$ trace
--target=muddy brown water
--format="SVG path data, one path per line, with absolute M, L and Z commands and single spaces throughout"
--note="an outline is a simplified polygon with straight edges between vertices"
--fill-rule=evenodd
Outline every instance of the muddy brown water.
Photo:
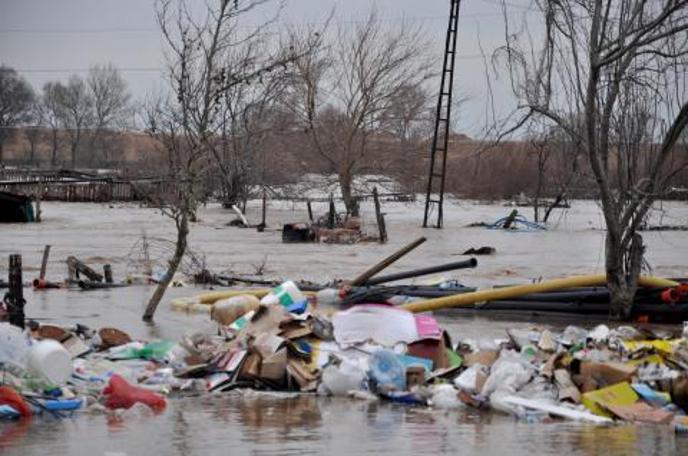
M 567 422 L 525 424 L 506 416 L 471 410 L 448 411 L 309 396 L 222 394 L 170 400 L 167 409 L 158 416 L 138 407 L 124 413 L 117 419 L 101 414 L 80 414 L 60 421 L 44 416 L 28 422 L 0 422 L 0 453 L 11 455 L 73 454 L 77 455 L 226 454 L 486 454 L 588 454 L 688 454 L 688 436 L 675 435 L 668 427 L 642 425 L 605 428 Z M 492 221 L 509 211 L 501 206 L 454 202 L 446 214 L 445 231 L 419 229 L 420 205 L 387 204 L 386 209 L 391 242 L 383 247 L 375 244 L 347 246 L 281 244 L 278 230 L 261 233 L 224 226 L 233 216 L 215 205 L 202 210 L 192 233 L 192 247 L 204 254 L 210 267 L 246 273 L 266 259 L 267 276 L 322 281 L 337 277 L 350 277 L 417 236 L 426 235 L 428 242 L 392 268 L 390 272 L 457 260 L 454 254 L 471 247 L 490 245 L 498 248 L 495 256 L 479 259 L 479 268 L 451 275 L 468 284 L 517 283 L 537 278 L 601 271 L 603 234 L 597 206 L 587 202 L 575 202 L 572 209 L 558 216 L 556 229 L 539 233 L 506 233 L 462 226 L 473 221 Z M 130 250 L 144 229 L 150 237 L 171 236 L 170 222 L 154 211 L 129 205 L 113 205 L 44 203 L 45 222 L 37 225 L 0 225 L 0 259 L 14 252 L 24 255 L 26 281 L 37 275 L 44 243 L 53 244 L 47 278 L 60 281 L 66 273 L 65 256 L 75 255 L 97 265 L 112 262 L 116 279 L 132 268 L 128 261 Z M 173 312 L 168 305 L 172 297 L 194 295 L 202 290 L 191 288 L 170 289 L 151 326 L 139 320 L 152 287 L 134 286 L 128 288 L 85 292 L 64 290 L 26 291 L 28 316 L 47 322 L 84 324 L 92 327 L 115 326 L 143 339 L 176 339 L 182 334 L 212 328 L 205 315 Z M 588 327 L 602 320 L 500 316 L 465 313 L 443 312 L 436 317 L 455 340 L 469 338 L 475 340 L 505 337 L 505 328 L 538 325 L 559 329 L 571 322 Z M 688 276 L 685 260 L 686 232 L 647 233 L 648 258 L 658 275 Z M 305 207 L 273 203 L 268 214 L 268 223 L 275 229 L 284 221 L 305 219 Z M 674 204 L 666 217 L 684 221 L 688 212 L 686 205 Z M 248 216 L 258 217 L 259 203 L 251 204 Z M 1 260 L 0 274 L 6 276 L 6 260 Z M 369 213 L 364 215 L 364 223 L 373 220 Z

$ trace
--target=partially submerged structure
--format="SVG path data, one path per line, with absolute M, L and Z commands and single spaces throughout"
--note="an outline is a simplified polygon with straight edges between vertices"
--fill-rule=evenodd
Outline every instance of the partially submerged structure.
M 13 223 L 32 222 L 36 221 L 36 214 L 32 203 L 32 199 L 28 196 L 1 191 L 0 192 L 0 223 Z

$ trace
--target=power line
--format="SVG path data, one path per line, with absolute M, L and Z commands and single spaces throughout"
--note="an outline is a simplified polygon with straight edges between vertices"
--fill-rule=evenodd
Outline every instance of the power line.
M 20 68 L 7 68 L 5 69 L 0 69 L 0 71 L 10 71 L 14 70 L 18 73 L 83 73 L 88 72 L 92 69 L 88 68 L 28 68 L 24 69 Z M 144 72 L 152 73 L 156 72 L 159 73 L 167 70 L 166 68 L 162 67 L 139 68 L 119 67 L 114 67 L 121 72 L 135 72 L 146 73 Z M 471 60 L 480 59 L 484 57 L 482 54 L 465 54 L 456 56 L 456 60 Z
M 44 34 L 90 34 L 113 33 L 160 33 L 159 27 L 122 27 L 100 28 L 63 29 L 59 28 L 33 28 L 11 27 L 9 28 L 0 28 L 0 33 L 4 34 L 21 33 Z M 446 21 L 448 17 L 441 15 L 433 16 L 397 17 L 379 19 L 379 21 L 384 23 L 405 22 Z M 327 21 L 316 21 L 312 22 L 277 22 L 281 26 L 292 26 L 325 25 Z M 485 12 L 462 15 L 463 17 L 470 18 L 493 17 L 502 16 L 503 12 Z M 367 19 L 353 19 L 349 20 L 343 20 L 331 21 L 330 23 L 334 25 L 359 24 L 367 22 Z M 534 9 L 507 3 L 507 4 L 526 12 L 537 13 Z M 255 29 L 263 26 L 262 24 L 253 26 L 244 26 L 241 28 L 246 28 Z M 480 0 L 484 2 L 495 5 L 500 3 L 486 0 Z
M 18 73 L 76 73 L 89 72 L 91 68 L 47 68 L 29 69 L 7 68 L 0 68 L 0 71 L 15 71 Z M 121 72 L 160 72 L 166 69 L 161 67 L 141 68 L 133 68 L 123 67 L 125 68 L 116 67 L 117 70 Z

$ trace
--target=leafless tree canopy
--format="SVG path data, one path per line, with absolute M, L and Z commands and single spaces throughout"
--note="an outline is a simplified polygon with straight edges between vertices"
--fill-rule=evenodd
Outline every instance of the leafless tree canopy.
M 3 160 L 3 146 L 4 142 L 9 135 L 12 128 L 27 120 L 29 116 L 34 97 L 33 91 L 28 83 L 15 72 L 17 71 L 5 66 L 0 66 L 0 164 Z
M 287 49 L 271 49 L 263 39 L 272 21 L 253 29 L 242 28 L 240 20 L 246 12 L 266 4 L 269 0 L 222 1 L 215 5 L 206 4 L 200 9 L 182 0 L 159 0 L 157 4 L 158 21 L 167 47 L 167 76 L 172 95 L 147 104 L 145 116 L 148 129 L 157 140 L 165 160 L 165 178 L 174 184 L 174 190 L 148 195 L 152 201 L 174 220 L 177 230 L 176 247 L 166 276 L 154 293 L 143 318 L 150 320 L 187 248 L 187 237 L 198 206 L 207 196 L 209 177 L 212 168 L 219 167 L 226 179 L 232 180 L 232 161 L 228 159 L 229 152 L 236 152 L 237 137 L 246 125 L 259 120 L 260 110 L 253 111 L 255 94 L 257 99 L 265 99 L 272 73 L 284 70 L 288 64 L 297 58 L 301 50 L 294 47 Z M 263 87 L 254 92 L 246 87 L 256 83 Z
M 688 2 L 680 0 L 537 0 L 532 3 L 542 14 L 545 26 L 543 38 L 528 35 L 526 26 L 514 31 L 514 23 L 507 26 L 505 47 L 496 54 L 497 59 L 505 63 L 523 115 L 512 129 L 519 128 L 533 119 L 544 119 L 563 130 L 574 144 L 587 156 L 598 188 L 607 228 L 606 267 L 615 310 L 629 304 L 635 291 L 644 249 L 638 229 L 654 200 L 661 195 L 673 174 L 685 164 L 686 156 L 676 157 L 676 144 L 688 121 L 687 73 L 688 65 Z
M 356 211 L 351 178 L 362 171 L 361 165 L 368 149 L 368 142 L 372 133 L 381 130 L 385 123 L 389 126 L 390 113 L 412 107 L 415 115 L 419 109 L 409 106 L 399 106 L 399 100 L 410 93 L 423 94 L 423 85 L 431 76 L 432 61 L 422 29 L 403 24 L 393 29 L 384 29 L 374 10 L 365 22 L 353 25 L 341 26 L 324 37 L 311 33 L 292 33 L 293 42 L 316 40 L 321 43 L 317 52 L 298 60 L 292 77 L 291 92 L 288 98 L 289 106 L 298 117 L 309 134 L 317 154 L 329 163 L 331 169 L 338 177 L 342 196 L 350 213 Z

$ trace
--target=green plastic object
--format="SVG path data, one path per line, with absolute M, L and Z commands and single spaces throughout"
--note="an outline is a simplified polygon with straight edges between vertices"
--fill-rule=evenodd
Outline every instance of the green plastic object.
M 456 352 L 446 347 L 446 351 L 450 367 L 459 367 L 463 364 L 463 360 L 461 356 L 456 353 Z
M 174 345 L 174 342 L 170 341 L 157 341 L 148 344 L 139 349 L 133 348 L 129 348 L 121 352 L 117 353 L 114 359 L 135 359 L 137 358 L 149 360 L 162 360 Z
M 163 359 L 174 345 L 174 342 L 170 341 L 159 341 L 150 343 L 138 351 L 138 357 L 149 360 L 152 359 L 158 360 Z

